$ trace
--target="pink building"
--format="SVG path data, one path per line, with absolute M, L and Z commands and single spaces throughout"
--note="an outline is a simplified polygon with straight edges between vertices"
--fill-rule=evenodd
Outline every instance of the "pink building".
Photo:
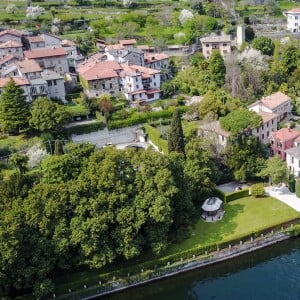
M 300 132 L 292 129 L 290 128 L 283 128 L 275 132 L 271 133 L 270 137 L 272 154 L 277 155 L 283 160 L 287 159 L 286 158 L 286 150 L 291 148 L 294 147 L 294 143 L 298 136 L 300 136 Z

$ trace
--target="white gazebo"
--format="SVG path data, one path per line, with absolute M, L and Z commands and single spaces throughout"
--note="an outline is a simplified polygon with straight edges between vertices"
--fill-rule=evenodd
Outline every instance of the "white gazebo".
M 206 221 L 211 222 L 217 221 L 221 219 L 223 219 L 222 218 L 224 214 L 224 210 L 222 209 L 222 205 L 223 201 L 217 197 L 211 197 L 207 199 L 206 199 L 203 204 L 201 208 L 202 210 L 201 218 Z

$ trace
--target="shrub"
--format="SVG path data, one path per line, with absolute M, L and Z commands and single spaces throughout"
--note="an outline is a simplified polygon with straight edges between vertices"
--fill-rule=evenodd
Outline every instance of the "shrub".
M 295 189 L 296 195 L 299 199 L 300 197 L 300 180 L 297 180 L 295 185 Z
M 249 195 L 249 189 L 245 189 L 231 193 L 226 194 L 225 197 L 224 201 L 227 203 L 228 202 L 236 200 L 241 198 L 248 197 Z
M 102 122 L 97 121 L 97 122 L 92 123 L 88 124 L 83 124 L 71 127 L 66 129 L 68 136 L 70 136 L 73 134 L 79 135 L 81 134 L 85 134 L 96 131 L 101 130 L 105 127 L 105 124 Z
M 256 197 L 263 197 L 265 194 L 264 188 L 262 183 L 256 183 L 258 184 L 253 184 L 251 187 L 251 193 L 254 197 L 258 198 Z
M 295 180 L 295 176 L 292 174 L 289 175 L 288 183 L 288 187 L 290 192 L 295 193 L 295 185 L 296 181 Z

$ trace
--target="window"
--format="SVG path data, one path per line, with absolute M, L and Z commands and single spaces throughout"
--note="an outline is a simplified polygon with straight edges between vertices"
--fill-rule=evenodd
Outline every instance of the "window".
M 225 43 L 223 43 L 223 46 L 226 47 L 228 45 Z
M 110 83 L 110 89 L 114 88 L 113 87 L 112 83 Z
M 102 88 L 105 89 L 105 84 L 102 84 Z
M 140 88 L 139 87 L 139 85 L 136 85 L 136 89 Z
M 267 131 L 267 137 L 269 137 L 269 131 Z
M 298 166 L 300 167 L 300 159 L 298 162 Z
M 298 20 L 298 16 L 295 16 L 295 20 Z
M 262 134 L 262 139 L 264 139 L 264 134 Z
M 48 86 L 52 86 L 52 81 L 48 81 Z
M 57 84 L 57 80 L 53 80 L 53 85 L 56 86 Z
M 97 86 L 96 85 L 96 84 L 93 85 L 94 87 L 95 90 Z
M 209 44 L 206 44 L 206 47 L 209 47 Z

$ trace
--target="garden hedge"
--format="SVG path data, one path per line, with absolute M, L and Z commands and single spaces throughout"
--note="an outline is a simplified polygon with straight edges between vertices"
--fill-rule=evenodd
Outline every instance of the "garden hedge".
M 70 136 L 74 134 L 76 135 L 85 134 L 93 132 L 104 129 L 105 125 L 105 123 L 97 121 L 92 123 L 86 124 L 77 125 L 66 129 L 66 132 L 68 136 Z
M 218 189 L 215 189 L 214 194 L 225 202 L 225 203 L 249 196 L 249 189 L 245 189 L 237 191 L 230 193 L 225 194 L 225 193 Z

